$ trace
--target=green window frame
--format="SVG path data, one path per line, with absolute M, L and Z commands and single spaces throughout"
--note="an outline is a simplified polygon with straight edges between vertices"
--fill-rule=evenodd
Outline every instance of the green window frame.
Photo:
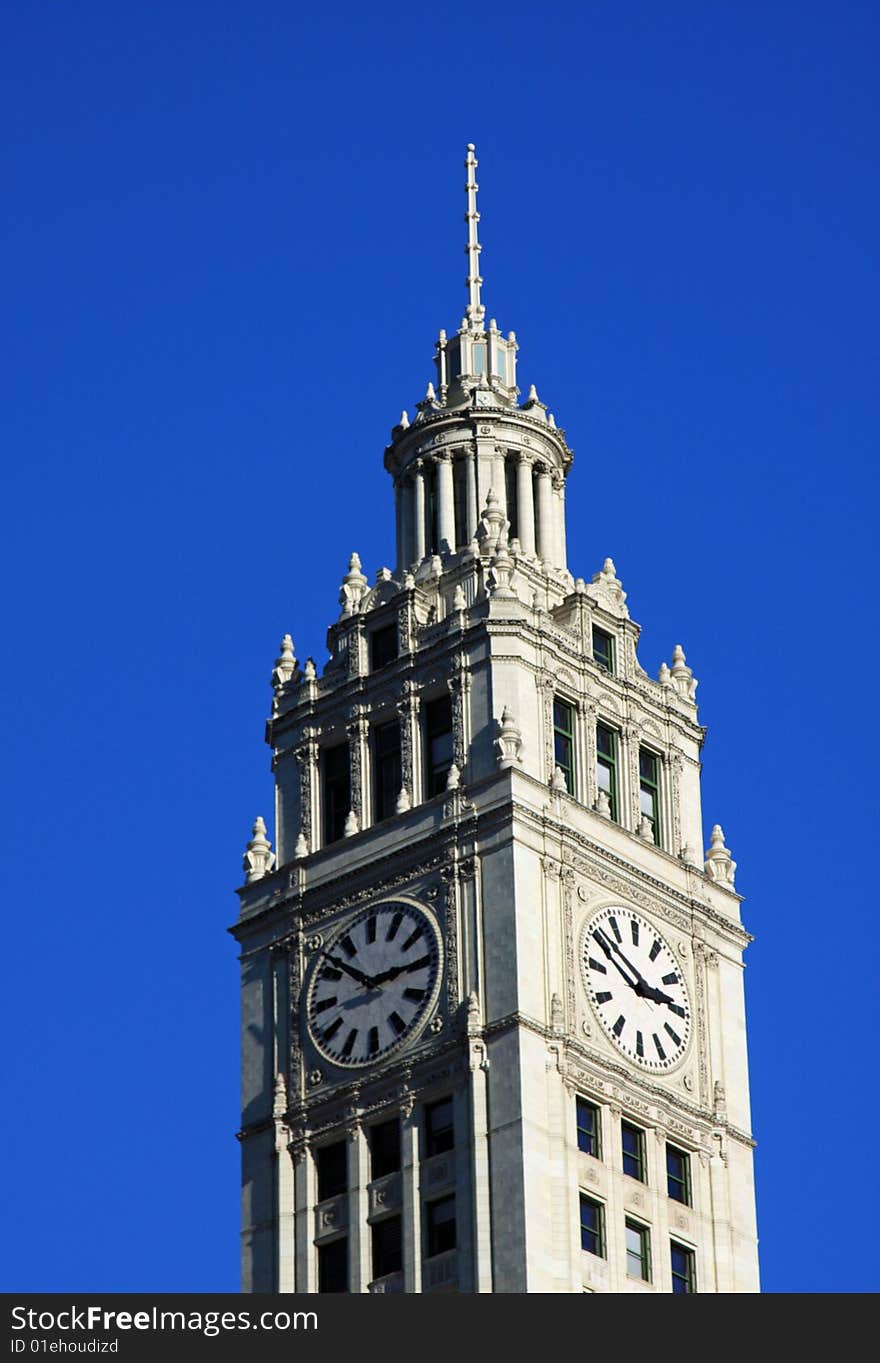
M 592 648 L 593 660 L 606 671 L 612 674 L 614 673 L 614 639 L 612 635 L 593 625 L 592 632 Z
M 597 769 L 596 776 L 599 789 L 604 790 L 609 800 L 611 820 L 618 821 L 618 733 L 600 720 L 596 726 Z
M 660 831 L 660 805 L 659 756 L 647 748 L 639 747 L 640 814 L 648 818 L 651 824 L 654 842 L 656 846 L 661 846 Z
M 672 1293 L 692 1293 L 696 1291 L 695 1255 L 694 1250 L 675 1241 L 670 1241 L 670 1252 L 672 1283 Z
M 554 764 L 562 770 L 567 790 L 570 795 L 574 793 L 574 754 L 575 748 L 574 725 L 574 705 L 556 696 L 553 705 L 554 747 Z
M 621 1140 L 623 1173 L 643 1183 L 646 1183 L 645 1134 L 642 1129 L 623 1119 L 621 1123 Z
M 629 1218 L 626 1218 L 625 1225 L 626 1258 L 627 1276 L 647 1282 L 651 1281 L 650 1233 L 648 1228 Z
M 596 1104 L 578 1096 L 576 1102 L 577 1142 L 579 1150 L 596 1158 L 601 1159 L 601 1123 L 600 1110 Z
M 691 1206 L 691 1192 L 690 1159 L 689 1154 L 675 1146 L 667 1143 L 666 1148 L 667 1191 L 669 1197 L 687 1206 Z
M 603 1204 L 581 1192 L 580 1197 L 580 1229 L 582 1250 L 602 1258 L 606 1258 L 605 1241 L 605 1221 Z

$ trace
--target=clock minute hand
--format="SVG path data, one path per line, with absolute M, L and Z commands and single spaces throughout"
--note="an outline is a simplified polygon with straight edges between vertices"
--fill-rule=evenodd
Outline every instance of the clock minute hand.
M 627 966 L 636 976 L 636 980 L 631 980 L 611 950 L 615 945 L 609 941 L 601 930 L 596 929 L 594 936 L 604 954 L 610 962 L 618 971 L 629 987 L 637 991 L 641 977 L 624 957 L 622 958 Z
M 323 955 L 335 966 L 343 971 L 358 982 L 370 988 L 375 986 L 376 980 L 360 971 L 356 968 L 349 965 L 344 961 L 331 955 L 328 951 L 324 951 Z
M 374 985 L 379 985 L 394 980 L 401 974 L 423 968 L 428 962 L 429 958 L 425 957 L 415 961 L 401 964 L 379 973 L 372 981 Z
M 627 967 L 636 977 L 635 991 L 639 996 L 661 1004 L 674 1005 L 674 1001 L 671 997 L 655 987 L 650 985 L 637 969 L 628 959 L 616 943 L 611 942 L 610 945 L 615 953 L 624 961 Z

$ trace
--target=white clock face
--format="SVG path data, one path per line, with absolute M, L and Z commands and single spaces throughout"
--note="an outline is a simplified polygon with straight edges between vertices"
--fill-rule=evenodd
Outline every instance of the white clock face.
M 310 1036 L 318 1051 L 335 1065 L 346 1067 L 364 1066 L 384 1057 L 414 1035 L 435 1001 L 440 981 L 441 949 L 438 930 L 429 915 L 406 900 L 380 902 L 359 913 L 334 934 L 318 954 L 308 991 L 306 1008 Z
M 621 906 L 604 908 L 587 925 L 583 935 L 581 962 L 585 987 L 599 1021 L 614 1045 L 634 1064 L 649 1071 L 668 1071 L 684 1057 L 690 1035 L 691 1013 L 688 994 L 679 963 L 661 934 L 637 912 Z

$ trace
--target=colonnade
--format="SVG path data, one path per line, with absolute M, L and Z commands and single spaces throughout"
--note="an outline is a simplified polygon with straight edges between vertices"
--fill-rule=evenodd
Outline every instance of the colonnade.
M 565 484 L 563 474 L 527 451 L 509 453 L 499 452 L 490 460 L 477 460 L 473 450 L 454 455 L 444 451 L 414 460 L 396 479 L 397 559 L 401 572 L 433 553 L 446 554 L 464 548 L 477 534 L 480 514 L 491 488 L 505 515 L 509 514 L 507 503 L 507 465 L 513 464 L 516 511 L 513 529 L 524 555 L 538 558 L 557 568 L 566 567 L 565 520 Z M 456 484 L 459 479 L 459 514 L 456 518 Z

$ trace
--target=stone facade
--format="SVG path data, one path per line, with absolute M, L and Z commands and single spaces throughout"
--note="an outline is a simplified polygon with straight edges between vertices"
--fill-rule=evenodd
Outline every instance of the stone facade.
M 469 306 L 458 334 L 438 341 L 436 378 L 411 423 L 404 412 L 384 457 L 396 494 L 396 564 L 369 581 L 353 554 L 340 587 L 340 615 L 328 632 L 329 661 L 320 675 L 310 659 L 301 666 L 286 635 L 272 675 L 274 703 L 267 728 L 276 786 L 274 855 L 260 819 L 247 846 L 237 936 L 242 963 L 242 1282 L 246 1291 L 317 1291 L 344 1278 L 345 1290 L 519 1292 L 656 1291 L 757 1291 L 758 1277 L 742 968 L 746 943 L 731 857 L 717 824 L 703 853 L 696 682 L 679 645 L 653 681 L 637 661 L 638 632 L 611 559 L 587 582 L 567 570 L 564 485 L 573 461 L 563 434 L 534 392 L 518 406 L 515 336 L 485 325 L 480 293 L 474 149 L 468 149 Z M 438 981 L 429 1003 L 364 1065 L 332 1062 L 309 1009 L 325 975 L 357 974 L 340 956 L 341 933 L 365 907 L 398 900 L 416 906 L 435 945 Z M 690 1021 L 685 1048 L 665 1070 L 631 1062 L 602 1024 L 584 978 L 584 941 L 595 914 L 611 906 L 636 915 L 668 944 Z M 358 1020 L 406 965 L 376 973 L 367 945 L 343 1015 Z M 376 1127 L 398 1122 L 399 1150 L 377 1158 Z M 622 1123 L 638 1133 L 638 1177 L 623 1157 Z M 578 1131 L 579 1097 L 596 1117 L 594 1148 Z M 581 1231 L 582 1200 L 601 1224 L 598 1241 Z M 618 963 L 632 995 L 651 994 Z M 668 1151 L 687 1185 L 670 1182 Z M 642 1235 L 643 1266 L 632 1256 L 633 1235 Z M 597 748 L 612 733 L 613 763 Z

